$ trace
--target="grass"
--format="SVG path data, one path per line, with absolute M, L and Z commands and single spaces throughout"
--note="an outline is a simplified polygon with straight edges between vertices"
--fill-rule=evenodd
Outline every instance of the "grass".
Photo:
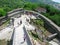
M 50 35 L 51 33 L 47 31 L 47 29 L 44 28 L 44 23 L 43 20 L 40 20 L 40 19 L 35 19 L 35 20 L 34 19 L 31 19 L 31 22 L 29 22 L 36 26 L 38 28 L 38 30 L 41 30 L 44 36 L 45 36 L 45 39 L 48 35 Z M 37 40 L 37 38 L 40 43 L 45 43 L 45 42 L 43 42 L 43 39 L 39 37 L 38 37 L 38 34 L 35 32 L 35 33 L 32 32 L 30 32 L 31 34 L 30 35 L 32 35 L 33 39 L 36 39 Z M 49 45 L 49 43 L 48 42 L 46 42 L 46 45 Z M 35 33 L 36 33 L 36 34 Z
M 0 40 L 0 45 L 7 45 L 7 41 L 4 40 Z
M 0 45 L 12 45 L 12 40 L 8 41 L 4 40 L 0 40 Z
M 33 33 L 30 31 L 28 31 L 29 35 L 35 39 L 36 40 L 38 36 L 38 35 Z
M 33 20 L 35 26 L 37 26 L 37 28 L 41 30 L 45 36 L 47 34 L 48 35 L 52 34 L 51 33 L 47 31 L 48 30 L 44 28 L 44 24 L 43 20 L 35 19 L 37 20 Z

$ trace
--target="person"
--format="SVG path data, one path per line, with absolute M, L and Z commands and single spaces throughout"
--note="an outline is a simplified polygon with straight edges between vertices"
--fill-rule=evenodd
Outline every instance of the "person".
M 12 18 L 12 24 L 14 27 L 14 18 Z
M 24 34 L 24 43 L 26 39 L 26 34 Z
M 20 20 L 20 24 L 22 24 L 22 20 Z

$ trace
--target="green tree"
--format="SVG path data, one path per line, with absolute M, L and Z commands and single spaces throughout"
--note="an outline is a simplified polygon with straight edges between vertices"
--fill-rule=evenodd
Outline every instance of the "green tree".
M 59 26 L 60 26 L 60 15 L 55 14 L 54 16 L 50 16 L 49 18 L 53 21 Z
M 0 8 L 0 18 L 2 16 L 6 16 L 6 10 L 5 12 L 3 8 Z
M 25 2 L 24 8 L 29 10 L 33 10 L 37 8 L 38 6 L 39 5 L 34 3 L 28 2 L 26 4 Z

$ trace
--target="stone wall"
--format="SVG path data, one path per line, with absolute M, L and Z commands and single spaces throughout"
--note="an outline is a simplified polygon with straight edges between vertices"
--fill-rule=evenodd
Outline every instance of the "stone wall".
M 58 37 L 60 38 L 60 30 L 59 26 L 58 26 L 49 19 L 39 13 L 33 11 L 25 10 L 24 10 L 20 8 L 21 9 L 16 9 L 7 13 L 9 18 L 18 14 L 25 14 L 23 13 L 27 14 L 31 14 L 37 17 L 38 18 L 42 19 L 44 21 L 44 25 L 46 29 L 47 27 L 48 31 L 50 31 L 52 33 L 58 33 Z
M 44 27 L 47 29 L 49 29 L 47 30 L 54 34 L 55 33 L 57 33 L 58 38 L 60 38 L 60 27 L 58 26 L 54 23 L 52 22 L 54 21 L 52 21 L 46 17 L 39 13 L 33 11 L 29 11 L 27 10 L 25 11 L 32 12 L 32 14 L 33 14 L 38 18 L 43 20 L 44 22 Z
M 4 23 L 11 17 L 16 15 L 19 14 L 23 13 L 23 12 L 22 8 L 18 8 L 20 9 L 15 9 L 9 12 L 7 12 L 7 16 L 0 17 L 0 26 Z
M 4 16 L 5 17 L 0 17 L 0 26 L 8 20 L 8 17 Z

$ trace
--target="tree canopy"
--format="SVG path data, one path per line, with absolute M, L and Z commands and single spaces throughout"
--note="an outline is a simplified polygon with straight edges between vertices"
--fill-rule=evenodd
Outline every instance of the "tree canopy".
M 36 3 L 27 2 L 23 0 L 0 0 L 0 18 L 2 16 L 6 16 L 6 12 L 10 11 L 17 8 L 23 8 L 29 10 L 34 10 L 34 12 L 36 8 L 41 7 L 46 9 L 47 10 L 46 13 L 42 13 L 43 15 L 49 18 L 53 21 L 58 25 L 60 26 L 60 10 L 58 10 L 52 6 L 50 5 L 48 5 L 41 3 L 40 4 Z
M 5 12 L 3 8 L 0 8 L 0 17 L 3 16 L 7 15 L 6 14 L 6 10 Z

